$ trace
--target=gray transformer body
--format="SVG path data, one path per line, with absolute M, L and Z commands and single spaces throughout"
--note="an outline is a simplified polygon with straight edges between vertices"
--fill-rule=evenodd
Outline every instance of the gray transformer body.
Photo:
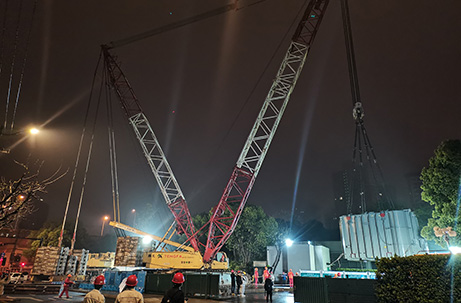
M 427 249 L 427 242 L 419 235 L 419 228 L 417 218 L 410 209 L 400 210 L 384 211 L 377 213 L 372 212 L 358 215 L 345 215 L 340 217 L 340 225 L 341 237 L 345 259 L 352 261 L 373 261 L 377 258 L 392 257 L 395 255 L 403 257 L 425 252 Z

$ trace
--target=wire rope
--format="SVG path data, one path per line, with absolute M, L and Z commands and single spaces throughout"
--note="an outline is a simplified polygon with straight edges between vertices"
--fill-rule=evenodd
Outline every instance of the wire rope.
M 377 160 L 376 155 L 365 127 L 363 119 L 364 115 L 360 93 L 353 42 L 352 31 L 348 2 L 347 0 L 341 0 L 341 4 L 346 51 L 347 51 L 347 61 L 348 65 L 352 99 L 353 113 L 356 125 L 356 129 L 354 142 L 353 159 L 354 172 L 357 171 L 357 162 L 355 158 L 358 150 L 359 164 L 360 199 L 363 214 L 366 210 L 366 194 L 364 190 L 363 178 L 367 177 L 363 161 L 365 155 L 370 168 L 371 177 L 377 189 L 376 197 L 377 199 L 377 207 L 381 210 L 383 206 L 382 202 L 383 198 L 383 194 L 389 205 L 392 209 L 395 206 L 387 192 L 385 185 L 383 172 Z M 354 197 L 352 194 L 347 207 L 349 212 L 351 211 Z M 351 185 L 351 193 L 353 190 L 354 185 Z M 356 180 L 350 183 L 354 184 Z M 357 174 L 354 173 L 356 179 Z
M 1 42 L 0 59 L 0 77 L 2 73 L 3 61 L 3 57 L 5 45 L 5 39 L 6 25 L 8 6 L 8 0 L 6 0 L 5 3 L 4 12 L 3 17 L 4 17 L 3 21 L 1 38 Z
M 20 78 L 18 86 L 13 114 L 10 129 L 12 130 L 14 126 L 14 123 L 18 104 L 22 86 L 26 64 L 28 56 L 28 51 L 33 23 L 36 10 L 37 2 L 39 0 L 35 0 L 32 13 L 29 30 L 27 36 L 27 38 L 25 48 L 25 52 L 22 67 L 21 66 Z
M 13 55 L 11 64 L 10 68 L 9 83 L 8 87 L 6 104 L 5 115 L 5 119 L 3 128 L 6 129 L 8 120 L 8 118 L 9 102 L 11 94 L 11 89 L 14 71 L 15 62 L 16 58 L 16 52 L 17 50 L 19 37 L 20 23 L 21 16 L 22 6 L 23 1 L 21 0 L 20 2 L 18 14 L 18 21 L 16 29 L 14 45 L 13 50 Z
M 121 221 L 120 210 L 119 185 L 118 178 L 118 171 L 116 149 L 116 145 L 114 128 L 113 117 L 113 112 L 111 96 L 110 83 L 108 72 L 106 68 L 104 68 L 105 72 L 104 75 L 106 91 L 106 107 L 107 111 L 108 131 L 109 146 L 110 162 L 111 176 L 112 194 L 114 213 L 114 221 L 119 222 Z
M 79 203 L 76 217 L 76 221 L 74 227 L 73 237 L 72 238 L 70 251 L 73 251 L 76 239 L 76 234 L 78 226 L 79 218 L 82 204 L 85 190 L 86 184 L 89 168 L 92 152 L 94 141 L 96 124 L 99 111 L 100 103 L 103 90 L 103 82 L 101 81 L 96 109 L 92 127 L 91 136 L 86 164 L 83 178 L 83 182 L 81 190 L 80 195 Z
M 74 168 L 73 175 L 69 192 L 67 200 L 66 207 L 61 230 L 58 247 L 61 247 L 63 238 L 63 234 L 65 225 L 67 219 L 68 211 L 75 182 L 76 178 L 77 170 L 79 165 L 79 161 L 81 156 L 81 152 L 86 131 L 86 127 L 90 109 L 91 101 L 92 99 L 97 72 L 102 56 L 102 51 L 97 63 L 96 69 L 95 69 L 91 86 L 90 93 L 88 101 L 85 115 L 84 120 L 83 127 L 80 139 L 79 146 L 75 163 Z

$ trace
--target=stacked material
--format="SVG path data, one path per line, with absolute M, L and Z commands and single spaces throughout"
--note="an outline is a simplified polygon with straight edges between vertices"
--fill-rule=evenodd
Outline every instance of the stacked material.
M 60 248 L 56 247 L 40 247 L 37 251 L 34 266 L 32 271 L 34 274 L 53 275 L 55 274 L 57 268 L 60 252 Z
M 139 237 L 118 237 L 117 242 L 115 260 L 115 266 L 128 266 L 132 267 L 136 266 L 136 258 L 138 247 Z
M 88 261 L 87 266 L 91 268 L 106 267 L 113 267 L 114 265 L 115 256 L 115 252 L 108 252 L 106 253 L 91 253 L 90 252 Z

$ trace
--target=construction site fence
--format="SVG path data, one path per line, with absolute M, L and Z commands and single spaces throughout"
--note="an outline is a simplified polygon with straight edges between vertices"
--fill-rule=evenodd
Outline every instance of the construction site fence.
M 378 281 L 371 279 L 347 279 L 326 277 L 322 278 L 308 277 L 294 277 L 294 302 L 311 303 L 327 303 L 331 302 L 340 303 L 352 302 L 357 303 L 371 303 L 378 302 L 374 292 Z
M 187 297 L 198 297 L 211 298 L 220 296 L 220 275 L 213 273 L 184 273 L 185 279 L 186 280 L 182 287 L 182 289 Z M 156 294 L 163 294 L 172 287 L 173 274 L 149 272 L 147 272 L 145 284 L 145 293 Z

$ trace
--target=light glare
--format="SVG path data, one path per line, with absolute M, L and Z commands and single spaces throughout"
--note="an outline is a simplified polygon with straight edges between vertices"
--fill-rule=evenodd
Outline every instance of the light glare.
M 293 240 L 289 239 L 286 239 L 285 242 L 287 246 L 287 247 L 291 247 L 293 244 Z
M 144 236 L 143 239 L 143 244 L 149 244 L 153 239 L 149 236 Z
M 461 254 L 461 247 L 454 246 L 450 246 L 449 249 L 450 250 L 452 254 Z
M 31 128 L 30 131 L 30 133 L 34 135 L 39 133 L 39 130 L 36 128 Z

